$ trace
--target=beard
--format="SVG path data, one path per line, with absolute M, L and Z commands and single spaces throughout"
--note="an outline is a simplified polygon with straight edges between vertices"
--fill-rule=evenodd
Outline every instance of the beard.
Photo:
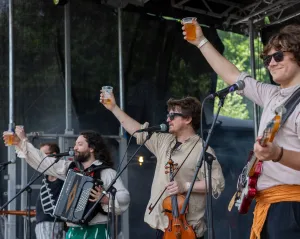
M 81 163 L 86 162 L 89 160 L 91 154 L 89 153 L 91 152 L 77 152 L 77 154 L 75 154 L 74 160 Z

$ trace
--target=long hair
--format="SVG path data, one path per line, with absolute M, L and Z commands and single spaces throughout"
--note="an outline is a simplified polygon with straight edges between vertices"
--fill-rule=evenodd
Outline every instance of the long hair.
M 97 159 L 107 164 L 108 166 L 113 167 L 114 164 L 110 153 L 107 146 L 104 141 L 104 140 L 100 134 L 94 131 L 85 131 L 80 133 L 86 140 L 88 144 L 89 147 L 94 149 L 94 153 L 95 159 Z

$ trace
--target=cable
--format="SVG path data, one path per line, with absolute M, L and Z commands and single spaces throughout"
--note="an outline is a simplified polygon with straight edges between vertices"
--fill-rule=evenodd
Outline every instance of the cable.
M 35 168 L 35 170 L 29 181 L 31 181 L 34 177 L 36 173 L 37 173 L 40 166 L 45 159 L 45 158 L 49 157 L 47 156 L 43 158 L 39 164 L 37 168 L 36 170 Z
M 57 217 L 55 217 L 53 226 L 52 231 L 52 239 L 55 239 L 55 225 L 57 221 Z
M 127 146 L 124 154 L 120 163 L 119 164 L 117 171 L 116 169 L 117 173 L 118 173 L 122 165 L 128 150 L 128 148 L 130 144 L 131 140 L 133 136 L 136 132 L 134 132 L 131 136 L 127 144 Z

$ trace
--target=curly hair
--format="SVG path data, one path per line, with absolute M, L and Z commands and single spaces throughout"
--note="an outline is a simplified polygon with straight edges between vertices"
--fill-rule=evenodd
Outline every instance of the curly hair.
M 268 42 L 265 46 L 262 53 L 261 54 L 261 58 L 262 58 L 267 55 L 272 48 L 273 48 L 278 51 L 278 50 L 287 51 L 293 53 L 295 60 L 300 67 L 300 25 L 292 24 L 293 25 L 288 25 L 284 27 L 276 34 L 271 37 Z
M 201 105 L 200 101 L 197 98 L 193 97 L 184 97 L 186 98 L 179 99 L 175 99 L 171 98 L 167 101 L 168 111 L 172 110 L 176 110 L 178 106 L 181 110 L 181 113 L 186 117 L 190 117 L 192 118 L 192 122 L 191 123 L 194 130 L 196 131 L 199 129 L 200 125 Z
M 113 167 L 114 164 L 110 153 L 107 146 L 104 141 L 104 140 L 100 134 L 94 131 L 85 131 L 80 133 L 86 140 L 88 144 L 88 147 L 93 148 L 94 150 L 95 159 L 101 160 L 101 161 L 105 162 L 108 166 Z

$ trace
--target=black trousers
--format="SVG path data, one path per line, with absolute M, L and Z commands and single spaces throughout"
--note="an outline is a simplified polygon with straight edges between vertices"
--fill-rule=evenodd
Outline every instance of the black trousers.
M 156 239 L 163 239 L 164 232 L 160 230 L 156 230 Z M 196 238 L 199 239 L 204 239 L 204 236 L 200 238 Z
M 268 212 L 267 218 L 262 231 L 261 235 L 261 239 L 300 239 L 300 202 L 282 202 L 276 203 L 271 205 Z

